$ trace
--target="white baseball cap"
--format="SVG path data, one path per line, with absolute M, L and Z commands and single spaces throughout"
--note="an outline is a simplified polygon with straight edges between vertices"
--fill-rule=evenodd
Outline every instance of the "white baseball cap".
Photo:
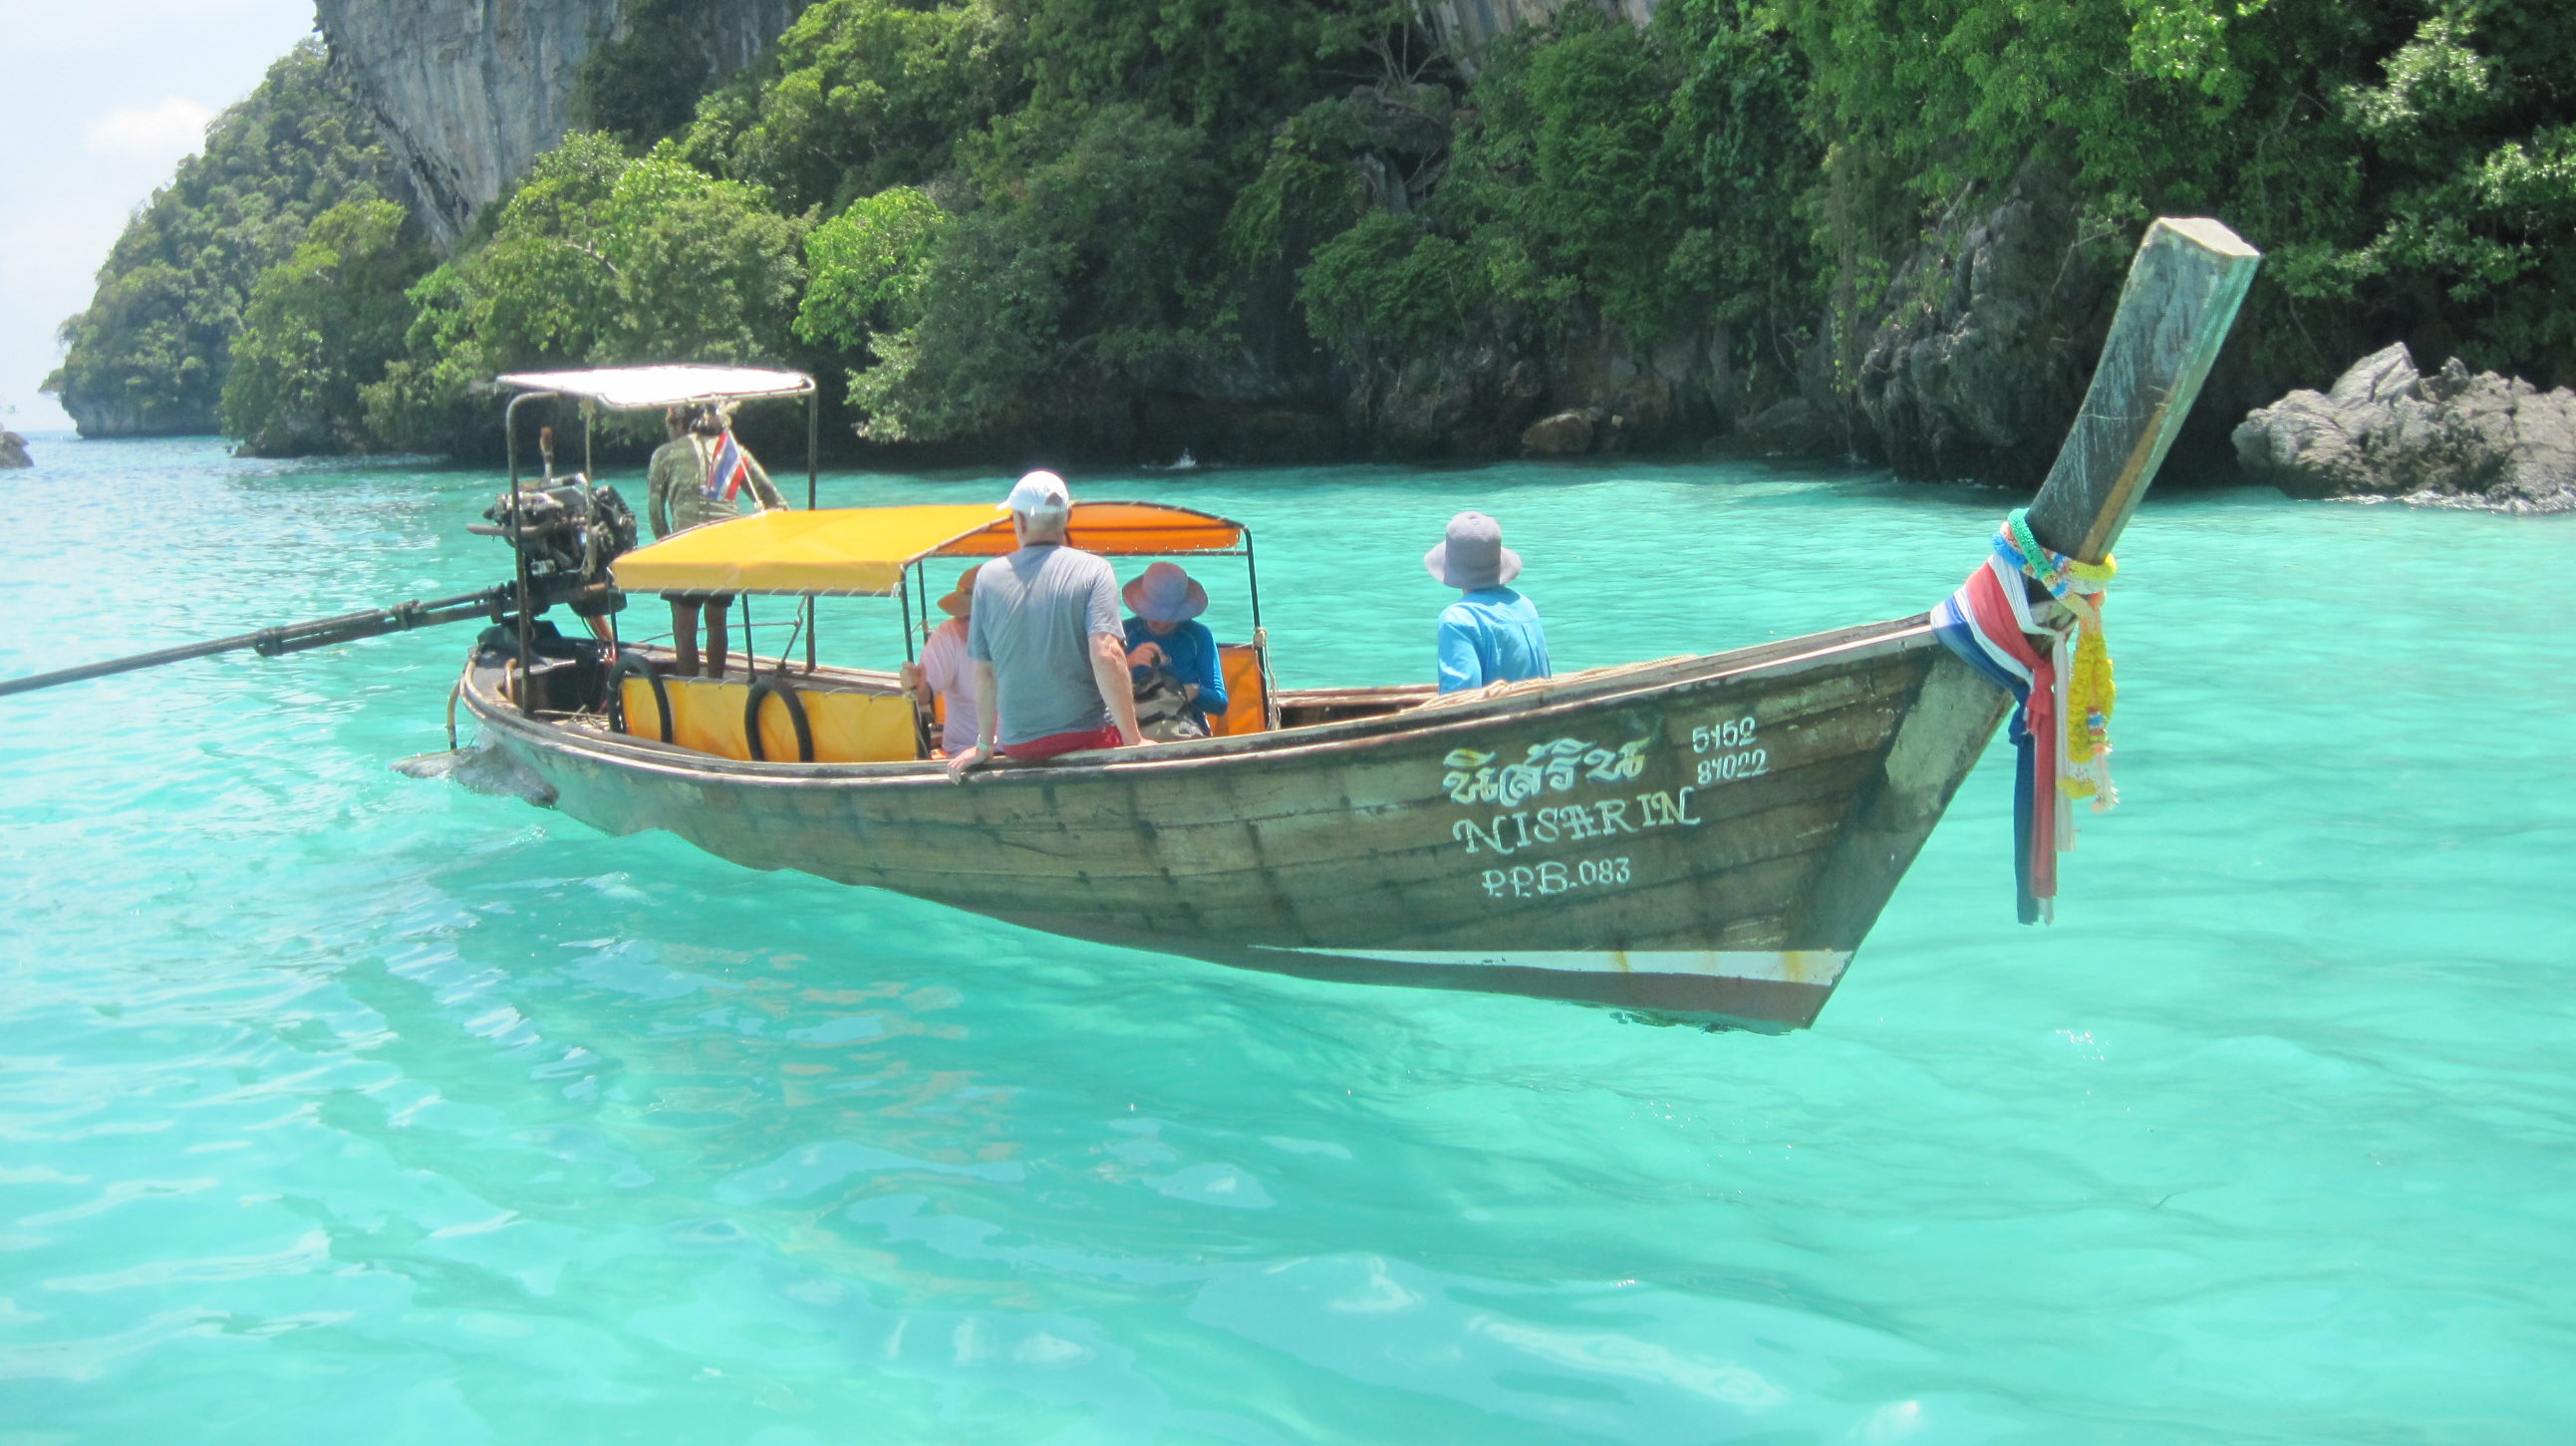
M 1039 470 L 1030 472 L 1019 479 L 1006 500 L 998 509 L 1029 516 L 1063 515 L 1069 512 L 1071 501 L 1067 487 L 1062 478 L 1049 471 Z

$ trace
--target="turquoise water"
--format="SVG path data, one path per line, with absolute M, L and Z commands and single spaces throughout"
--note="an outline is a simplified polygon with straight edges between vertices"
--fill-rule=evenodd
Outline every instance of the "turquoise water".
M 230 658 L 0 704 L 0 1443 L 1309 1443 L 2562 1442 L 2576 1436 L 2576 793 L 2571 522 L 2310 504 L 2239 492 L 2163 498 L 2133 528 L 2114 610 L 2123 809 L 2086 829 L 2053 930 L 2012 924 L 2004 772 L 1991 756 L 1916 866 L 1814 1031 L 1778 1038 L 1658 1029 L 1532 1000 L 1315 984 L 1049 938 L 892 897 L 737 869 L 659 835 L 610 840 L 552 813 L 395 775 L 389 762 L 437 746 L 463 628 L 281 660 Z M 1371 468 L 1076 478 L 1078 490 L 1174 497 L 1255 523 L 1268 623 L 1290 684 L 1422 678 L 1437 589 L 1416 560 L 1458 506 L 1503 517 L 1565 667 L 1709 648 L 1921 608 L 1977 559 L 2001 498 L 1833 473 L 1615 463 L 1411 473 Z M 462 532 L 493 484 L 475 473 L 232 462 L 207 443 L 77 444 L 43 437 L 0 551 L 0 674 L 499 580 L 500 547 Z M 827 501 L 980 498 L 993 481 L 833 477 Z M 853 608 L 826 643 L 893 642 L 894 628 Z

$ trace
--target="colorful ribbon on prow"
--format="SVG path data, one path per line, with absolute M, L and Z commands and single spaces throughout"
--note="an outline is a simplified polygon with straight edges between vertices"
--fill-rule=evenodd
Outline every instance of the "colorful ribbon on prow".
M 2117 572 L 2114 558 L 2090 565 L 2043 548 L 2030 531 L 2025 510 L 2015 510 L 1998 530 L 1990 556 L 1933 615 L 1936 633 L 1951 651 L 2017 698 L 2010 734 L 2019 755 L 2016 777 L 2016 873 L 2019 917 L 2024 924 L 2051 919 L 2056 891 L 2056 854 L 2074 847 L 2071 800 L 2088 799 L 2095 811 L 2106 811 L 2118 801 L 2109 773 L 2109 725 L 2117 696 L 2101 613 L 2106 586 Z M 2071 650 L 2065 631 L 2041 625 L 2032 615 L 2024 578 L 2036 581 L 2073 616 L 2076 638 Z M 2052 640 L 2045 650 L 2032 644 L 2033 636 Z

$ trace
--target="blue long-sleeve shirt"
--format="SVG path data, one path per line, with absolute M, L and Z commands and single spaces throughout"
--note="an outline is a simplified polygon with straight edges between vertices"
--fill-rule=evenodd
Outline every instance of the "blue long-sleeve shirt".
M 1441 612 L 1438 627 L 1438 689 L 1443 693 L 1473 689 L 1497 682 L 1549 677 L 1552 673 L 1543 626 L 1533 603 L 1515 590 L 1500 586 L 1468 592 Z
M 1196 621 L 1183 621 L 1168 634 L 1156 635 L 1143 618 L 1129 617 L 1124 624 L 1125 643 L 1131 653 L 1144 642 L 1153 642 L 1163 649 L 1171 672 L 1180 683 L 1198 685 L 1198 694 L 1190 706 L 1202 724 L 1209 714 L 1222 715 L 1229 705 L 1218 648 L 1208 627 Z M 1131 669 L 1131 680 L 1141 682 L 1145 669 Z

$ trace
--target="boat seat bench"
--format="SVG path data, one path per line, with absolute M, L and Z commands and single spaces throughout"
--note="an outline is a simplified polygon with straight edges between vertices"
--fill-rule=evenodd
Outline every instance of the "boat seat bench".
M 815 762 L 840 763 L 914 761 L 922 757 L 911 702 L 899 694 L 791 674 L 790 681 L 807 717 Z M 737 676 L 718 679 L 663 677 L 663 691 L 670 701 L 672 743 L 703 753 L 744 762 L 753 758 L 743 724 L 751 680 Z M 1265 731 L 1271 725 L 1267 679 L 1257 649 L 1250 645 L 1221 645 L 1219 650 L 1230 701 L 1224 716 L 1210 719 L 1213 735 L 1230 736 Z M 631 675 L 620 682 L 628 734 L 659 740 L 662 722 L 651 683 Z M 770 761 L 796 761 L 800 755 L 793 722 L 785 705 L 764 701 L 759 718 L 762 752 Z M 944 722 L 944 706 L 935 705 L 935 718 Z

